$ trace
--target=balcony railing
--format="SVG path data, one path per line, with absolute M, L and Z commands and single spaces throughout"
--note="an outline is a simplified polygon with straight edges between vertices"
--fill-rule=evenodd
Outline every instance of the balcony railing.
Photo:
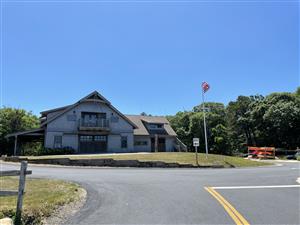
M 101 119 L 89 120 L 79 119 L 79 126 L 80 130 L 89 129 L 100 129 L 108 130 L 109 128 L 109 120 L 107 119 Z

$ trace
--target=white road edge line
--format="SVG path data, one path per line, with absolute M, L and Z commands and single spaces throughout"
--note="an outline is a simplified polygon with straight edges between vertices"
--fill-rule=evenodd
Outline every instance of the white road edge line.
M 259 189 L 276 188 L 300 188 L 300 185 L 275 185 L 273 186 L 240 186 L 224 187 L 212 187 L 213 189 L 218 190 L 235 189 Z

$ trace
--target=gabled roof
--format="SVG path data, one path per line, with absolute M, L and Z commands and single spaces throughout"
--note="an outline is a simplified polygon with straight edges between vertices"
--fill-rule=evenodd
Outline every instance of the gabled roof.
M 169 122 L 166 118 L 167 117 L 159 116 L 150 116 L 132 115 L 125 115 L 134 123 L 135 123 L 138 128 L 134 130 L 134 135 L 146 136 L 150 135 L 150 134 L 145 125 L 145 123 L 163 124 L 163 126 L 167 134 L 167 135 L 174 136 L 178 136 L 172 128 Z
M 112 104 L 108 101 L 108 100 L 99 93 L 96 91 L 95 91 L 83 98 L 78 101 L 79 102 L 86 101 L 84 100 L 90 99 L 102 101 L 106 103 Z M 41 113 L 42 115 L 46 115 L 53 112 L 60 111 L 64 110 L 74 105 L 75 104 L 70 104 L 72 105 L 67 105 L 65 106 L 52 109 L 43 111 Z
M 71 105 L 59 108 L 58 108 L 52 110 L 44 111 L 44 113 L 54 112 L 57 111 L 62 111 L 48 120 L 42 123 L 41 126 L 42 127 L 46 125 L 62 115 L 67 112 L 71 110 L 83 102 L 93 101 L 94 102 L 100 102 L 105 104 L 114 111 L 121 117 L 125 120 L 131 125 L 134 127 L 132 128 L 137 128 L 137 126 L 123 114 L 119 111 L 113 106 L 112 106 L 110 102 L 99 93 L 96 91 L 92 92 L 92 93 L 81 99 L 77 102 Z
M 48 110 L 47 110 L 40 112 L 43 116 L 45 116 L 50 113 L 63 110 L 73 105 L 68 105 L 66 106 L 61 107 Z
M 85 97 L 78 101 L 81 102 L 82 102 L 89 99 L 98 100 L 106 103 L 110 105 L 112 104 L 103 96 L 99 93 L 99 92 L 95 91 L 91 93 Z

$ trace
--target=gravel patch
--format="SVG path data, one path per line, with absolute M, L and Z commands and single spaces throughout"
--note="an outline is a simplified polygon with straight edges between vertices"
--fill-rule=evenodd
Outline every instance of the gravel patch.
M 78 199 L 75 201 L 65 205 L 58 207 L 52 215 L 52 216 L 46 218 L 41 222 L 45 225 L 59 225 L 63 224 L 70 218 L 76 214 L 84 205 L 86 201 L 87 197 L 87 193 L 85 189 L 81 188 L 79 188 L 78 191 Z

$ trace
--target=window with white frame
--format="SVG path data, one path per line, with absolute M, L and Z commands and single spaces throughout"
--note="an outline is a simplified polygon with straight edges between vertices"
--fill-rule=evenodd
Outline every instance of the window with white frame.
M 94 136 L 94 141 L 103 142 L 105 142 L 107 139 L 107 137 L 105 136 Z
M 128 143 L 127 136 L 122 136 L 121 139 L 121 148 L 127 148 L 128 147 Z
M 89 142 L 93 141 L 93 136 L 85 135 L 84 136 L 80 136 L 80 141 L 83 142 Z
M 60 136 L 56 135 L 55 137 L 54 135 L 54 148 L 62 148 L 62 136 Z

